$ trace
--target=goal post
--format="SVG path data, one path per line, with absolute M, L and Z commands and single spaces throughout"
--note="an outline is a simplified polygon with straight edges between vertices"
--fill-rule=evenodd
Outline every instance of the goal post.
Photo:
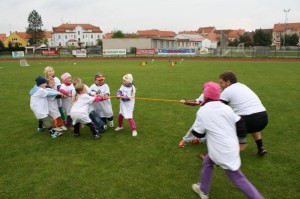
M 244 43 L 239 43 L 241 44 L 238 44 L 237 48 L 237 52 L 244 52 Z
M 31 66 L 27 63 L 26 59 L 20 59 L 20 66 L 22 67 L 27 66 Z

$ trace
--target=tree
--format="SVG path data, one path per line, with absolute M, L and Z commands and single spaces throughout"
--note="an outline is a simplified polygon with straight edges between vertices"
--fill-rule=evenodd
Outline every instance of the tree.
M 98 46 L 102 47 L 102 43 L 103 43 L 101 39 L 97 39 L 96 42 L 97 42 L 97 46 Z
M 297 46 L 299 43 L 299 37 L 296 33 L 290 36 L 290 41 L 289 42 L 290 46 Z
M 251 39 L 248 35 L 243 35 L 239 37 L 239 43 L 244 43 L 244 47 L 254 46 L 253 45 L 253 43 Z
M 29 38 L 29 42 L 31 45 L 34 44 L 38 44 L 42 42 L 42 40 L 45 36 L 44 37 L 44 32 L 42 29 L 43 24 L 41 16 L 40 16 L 36 10 L 32 10 L 28 17 L 28 26 L 26 29 L 26 33 L 28 34 Z
M 262 31 L 261 29 L 257 30 L 256 30 L 253 37 L 254 46 L 270 46 L 272 43 L 272 35 L 270 33 Z
M 113 32 L 112 38 L 124 38 L 125 37 L 124 33 L 120 30 Z
M 0 51 L 4 50 L 5 48 L 3 43 L 0 39 Z

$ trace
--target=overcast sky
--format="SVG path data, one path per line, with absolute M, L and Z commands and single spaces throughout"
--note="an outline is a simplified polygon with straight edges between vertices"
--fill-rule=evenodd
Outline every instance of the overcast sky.
M 107 0 L 4 0 L 0 0 L 1 11 L 0 14 L 0 33 L 5 33 L 8 35 L 10 31 L 15 31 L 24 32 L 29 23 L 27 21 L 30 11 L 35 10 L 41 15 L 43 23 L 43 29 L 49 30 L 64 23 L 89 23 L 99 27 L 105 33 L 116 30 L 120 30 L 126 33 L 132 33 L 138 30 L 146 30 L 153 29 L 173 31 L 175 32 L 187 30 L 196 30 L 200 27 L 213 26 L 217 29 L 236 29 L 241 28 L 250 31 L 260 28 L 273 28 L 274 23 L 284 23 L 286 15 L 284 9 L 291 9 L 287 14 L 288 22 L 300 22 L 300 0 L 212 0 L 208 1 L 194 0 Z

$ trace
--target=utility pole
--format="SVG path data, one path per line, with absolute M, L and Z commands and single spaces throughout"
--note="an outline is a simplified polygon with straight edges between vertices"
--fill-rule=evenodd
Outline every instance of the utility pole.
M 284 9 L 285 15 L 286 15 L 285 18 L 285 25 L 283 39 L 283 43 L 282 47 L 286 46 L 285 45 L 286 30 L 287 24 L 287 15 L 290 10 L 291 9 Z

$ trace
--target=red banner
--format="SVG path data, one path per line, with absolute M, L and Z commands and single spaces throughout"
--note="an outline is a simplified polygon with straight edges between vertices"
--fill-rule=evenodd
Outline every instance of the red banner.
M 155 49 L 154 48 L 144 49 L 138 49 L 137 47 L 136 51 L 136 55 L 155 55 Z
M 58 50 L 43 50 L 45 51 L 41 51 L 41 55 L 44 56 L 57 56 L 58 54 Z

